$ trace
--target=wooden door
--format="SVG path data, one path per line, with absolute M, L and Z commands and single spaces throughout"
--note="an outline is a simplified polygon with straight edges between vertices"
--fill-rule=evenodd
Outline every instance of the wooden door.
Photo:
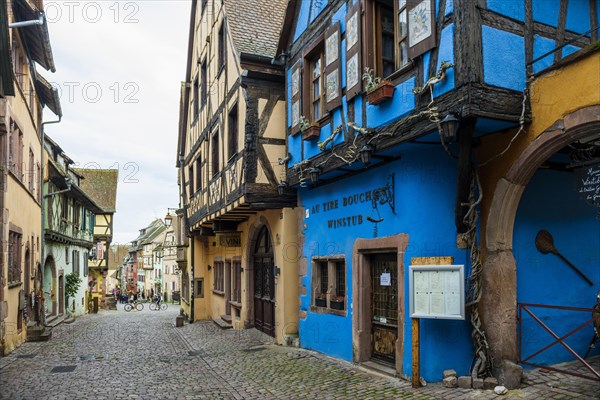
M 372 357 L 378 360 L 389 363 L 394 364 L 396 357 L 396 343 L 398 336 L 398 276 L 397 259 L 396 254 L 392 253 L 373 255 L 371 262 L 371 320 L 372 324 L 371 341 Z
M 269 233 L 266 227 L 263 227 L 258 236 L 253 257 L 254 265 L 254 311 L 255 327 L 261 331 L 271 336 L 275 337 L 275 313 L 274 266 L 273 253 Z

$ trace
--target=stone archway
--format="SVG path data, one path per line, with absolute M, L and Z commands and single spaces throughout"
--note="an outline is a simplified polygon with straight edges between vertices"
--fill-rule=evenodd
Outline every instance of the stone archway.
M 248 228 L 248 238 L 246 255 L 245 260 L 246 264 L 244 268 L 245 280 L 245 295 L 243 298 L 243 305 L 246 309 L 246 317 L 244 323 L 245 328 L 254 327 L 262 331 L 265 327 L 263 325 L 264 309 L 256 309 L 262 307 L 255 299 L 257 292 L 263 292 L 263 281 L 265 278 L 264 274 L 268 268 L 269 258 L 269 254 L 262 254 L 267 257 L 257 256 L 257 249 L 260 254 L 260 250 L 261 245 L 260 241 L 267 238 L 269 248 L 272 244 L 272 231 L 267 219 L 262 215 L 252 224 Z M 268 275 L 269 283 L 267 291 L 271 292 L 271 284 L 273 292 L 268 294 L 273 296 L 273 306 L 276 301 L 273 271 L 273 267 L 271 267 Z M 273 313 L 272 320 L 267 322 L 266 326 L 267 334 L 275 335 L 275 317 Z M 260 327 L 257 327 L 257 315 L 258 317 Z M 271 254 L 272 262 L 274 262 L 274 255 Z M 260 267 L 260 271 L 256 270 Z M 257 278 L 260 282 L 256 282 Z M 270 311 L 266 314 L 270 315 Z
M 580 109 L 567 115 L 547 129 L 528 145 L 515 161 L 504 176 L 498 180 L 492 198 L 484 233 L 485 239 L 485 257 L 482 274 L 484 291 L 481 302 L 483 323 L 488 336 L 491 354 L 498 368 L 500 360 L 508 360 L 515 363 L 518 359 L 517 322 L 517 285 L 516 262 L 513 252 L 513 235 L 515 218 L 522 195 L 528 183 L 540 165 L 562 148 L 576 141 L 600 133 L 600 106 L 596 105 Z
M 58 310 L 56 286 L 56 268 L 55 261 L 52 255 L 49 255 L 44 263 L 42 284 L 43 292 L 43 297 L 44 299 L 42 312 L 48 315 L 56 316 Z

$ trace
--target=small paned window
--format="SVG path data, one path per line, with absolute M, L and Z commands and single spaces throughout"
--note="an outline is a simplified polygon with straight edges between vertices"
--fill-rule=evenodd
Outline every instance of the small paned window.
M 344 313 L 346 309 L 346 267 L 344 258 L 326 258 L 318 257 L 313 259 L 312 281 L 313 287 L 313 306 L 312 311 L 322 312 Z
M 214 282 L 213 289 L 216 291 L 220 292 L 224 292 L 224 263 L 221 261 L 216 261 L 214 264 Z

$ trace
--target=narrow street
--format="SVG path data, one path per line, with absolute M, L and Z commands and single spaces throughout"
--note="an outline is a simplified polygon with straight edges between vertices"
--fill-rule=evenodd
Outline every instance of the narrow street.
M 125 312 L 120 304 L 118 311 L 105 311 L 80 317 L 70 324 L 62 324 L 55 328 L 50 342 L 26 343 L 10 355 L 0 359 L 0 398 L 5 399 L 298 399 L 317 398 L 321 399 L 474 398 L 496 398 L 493 391 L 448 389 L 439 384 L 429 384 L 415 392 L 406 381 L 370 373 L 353 364 L 341 361 L 310 351 L 273 345 L 271 338 L 254 329 L 241 331 L 222 330 L 210 321 L 196 323 L 179 328 L 173 326 L 180 306 L 169 304 L 168 311 L 150 311 L 146 303 L 142 312 Z M 597 383 L 563 375 L 534 373 L 530 375 L 530 385 L 521 390 L 512 391 L 504 398 L 597 398 L 598 388 Z M 63 367 L 63 372 L 57 371 L 57 367 Z

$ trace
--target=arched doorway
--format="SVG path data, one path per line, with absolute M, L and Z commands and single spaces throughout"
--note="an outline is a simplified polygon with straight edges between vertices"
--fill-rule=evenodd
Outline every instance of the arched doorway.
M 254 324 L 257 329 L 271 336 L 275 337 L 275 296 L 274 273 L 274 256 L 269 231 L 265 225 L 259 231 L 255 244 L 252 259 L 253 259 L 254 305 Z
M 517 318 L 517 262 L 513 249 L 513 236 L 516 217 L 523 193 L 533 176 L 543 163 L 562 149 L 575 142 L 595 136 L 600 132 L 600 106 L 589 106 L 569 114 L 542 133 L 521 152 L 508 171 L 498 182 L 494 191 L 484 233 L 485 237 L 485 259 L 482 273 L 484 292 L 482 299 L 482 317 L 490 346 L 490 350 L 498 367 L 501 360 L 509 360 L 514 362 L 518 361 Z
M 46 258 L 43 273 L 43 295 L 44 301 L 43 303 L 44 307 L 42 311 L 46 316 L 57 315 L 56 289 L 55 274 L 55 263 L 54 259 L 51 255 Z

